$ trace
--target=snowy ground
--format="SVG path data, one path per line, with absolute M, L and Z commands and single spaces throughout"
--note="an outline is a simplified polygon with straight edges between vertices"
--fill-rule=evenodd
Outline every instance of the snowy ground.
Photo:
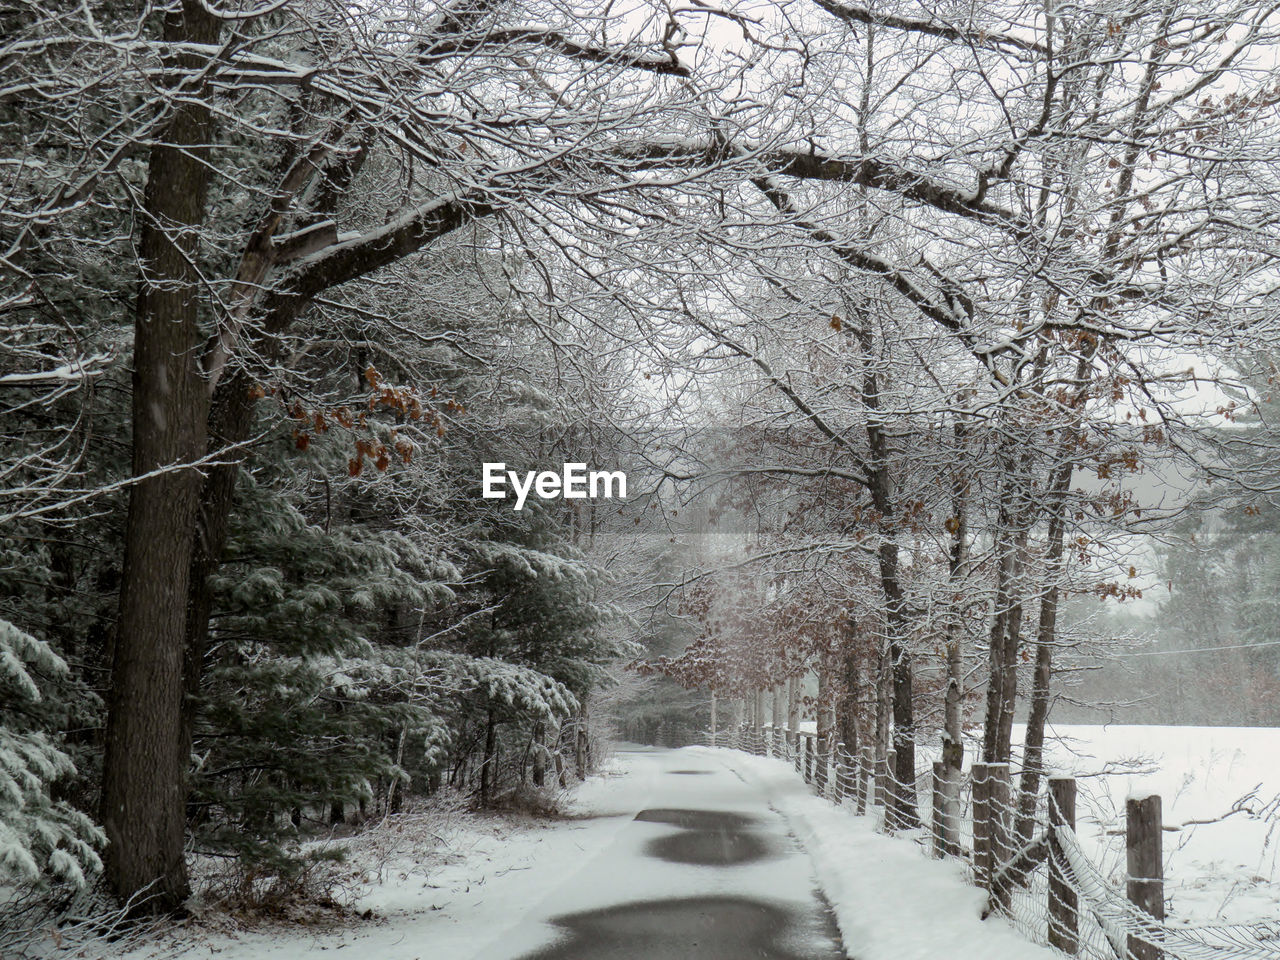
M 356 908 L 373 910 L 374 918 L 334 926 L 246 932 L 180 931 L 128 956 L 133 960 L 205 956 L 236 960 L 286 960 L 345 948 L 382 960 L 556 960 L 725 956 L 724 945 L 760 935 L 769 941 L 751 956 L 811 960 L 830 954 L 830 932 L 815 885 L 832 908 L 847 955 L 862 960 L 912 960 L 948 956 L 966 960 L 1047 960 L 1056 954 L 1030 943 L 999 918 L 979 920 L 984 896 L 967 882 L 963 865 L 924 858 L 916 844 L 875 834 L 872 822 L 814 797 L 788 764 L 731 751 L 695 747 L 682 750 L 620 752 L 605 771 L 578 790 L 569 819 L 551 821 L 461 818 L 439 832 L 445 845 L 406 826 L 402 840 L 390 825 L 374 858 L 360 851 L 368 876 Z M 1176 919 L 1237 921 L 1280 914 L 1275 807 L 1265 805 L 1279 790 L 1280 731 L 1149 727 L 1059 727 L 1050 760 L 1081 777 L 1079 834 L 1096 863 L 1122 872 L 1123 799 L 1132 791 L 1156 791 L 1164 796 L 1166 825 L 1185 825 L 1166 834 L 1168 890 Z M 1215 820 L 1252 792 L 1251 810 L 1212 824 L 1188 825 L 1187 820 Z M 682 937 L 698 938 L 705 931 L 700 948 L 665 954 Z M 729 818 L 730 827 L 698 823 L 689 810 Z
M 403 831 L 403 842 L 372 854 L 358 839 L 352 856 L 366 876 L 354 906 L 358 914 L 371 909 L 374 918 L 303 928 L 289 925 L 275 929 L 227 930 L 225 923 L 178 930 L 144 949 L 118 955 L 129 960 L 167 960 L 174 957 L 218 957 L 224 960 L 289 960 L 349 948 L 379 960 L 416 960 L 429 957 L 462 960 L 474 956 L 488 943 L 501 940 L 520 919 L 520 905 L 539 902 L 554 879 L 572 871 L 584 852 L 606 843 L 624 821 L 608 817 L 592 818 L 587 811 L 613 811 L 631 788 L 626 763 L 615 760 L 577 790 L 569 820 L 451 817 L 425 831 L 412 826 Z
M 960 867 L 923 859 L 912 844 L 875 835 L 868 823 L 813 797 L 788 764 L 724 750 L 690 749 L 620 753 L 606 773 L 586 783 L 574 801 L 576 819 L 499 828 L 495 821 L 467 821 L 450 829 L 451 863 L 410 848 L 388 855 L 358 906 L 375 910 L 378 919 L 325 928 L 246 932 L 180 931 L 129 957 L 218 957 L 222 960 L 284 960 L 344 949 L 383 960 L 437 957 L 452 960 L 694 960 L 739 960 L 743 955 L 776 960 L 835 960 L 839 940 L 857 960 L 911 960 L 949 956 L 967 960 L 1048 960 L 1053 955 L 1024 941 L 1000 920 L 980 922 L 981 896 L 967 884 Z

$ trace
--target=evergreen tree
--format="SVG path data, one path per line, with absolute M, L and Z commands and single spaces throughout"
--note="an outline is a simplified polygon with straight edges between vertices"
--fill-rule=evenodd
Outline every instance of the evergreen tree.
M 54 799 L 53 791 L 58 781 L 75 776 L 76 768 L 51 727 L 56 728 L 57 704 L 48 704 L 48 690 L 67 676 L 68 666 L 47 644 L 0 619 L 0 882 L 42 886 L 58 881 L 82 888 L 102 867 L 97 851 L 105 841 L 100 829 L 66 801 Z

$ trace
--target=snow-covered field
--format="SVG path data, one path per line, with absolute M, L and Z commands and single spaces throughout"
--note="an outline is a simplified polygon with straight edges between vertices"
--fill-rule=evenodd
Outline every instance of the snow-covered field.
M 1280 916 L 1280 728 L 1055 725 L 1047 756 L 1050 766 L 1078 776 L 1078 836 L 1095 863 L 1119 883 L 1123 879 L 1125 798 L 1131 794 L 1159 793 L 1163 807 L 1166 891 L 1171 919 L 1236 923 Z

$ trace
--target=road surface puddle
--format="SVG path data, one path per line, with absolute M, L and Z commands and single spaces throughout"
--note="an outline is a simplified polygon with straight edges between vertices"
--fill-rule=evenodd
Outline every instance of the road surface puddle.
M 674 808 L 656 808 L 644 810 L 636 814 L 634 819 L 638 821 L 663 823 L 687 829 L 704 830 L 741 830 L 753 827 L 759 822 L 757 818 L 743 814 L 710 810 Z
M 769 839 L 755 829 L 758 822 L 755 818 L 723 811 L 684 809 L 652 809 L 637 814 L 635 820 L 668 824 L 680 828 L 678 832 L 650 840 L 646 845 L 646 854 L 668 862 L 719 867 L 758 862 L 776 853 Z
M 744 898 L 700 897 L 682 899 L 638 902 L 556 917 L 553 922 L 569 934 L 564 940 L 524 959 L 529 960 L 729 960 L 838 960 L 842 955 L 833 947 L 839 936 L 831 928 L 822 939 L 801 936 L 792 913 L 776 905 Z M 804 945 L 803 952 L 797 952 L 798 942 Z

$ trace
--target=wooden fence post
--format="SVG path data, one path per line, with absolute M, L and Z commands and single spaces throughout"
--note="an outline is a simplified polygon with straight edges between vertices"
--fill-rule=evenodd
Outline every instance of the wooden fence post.
M 805 765 L 804 780 L 811 785 L 814 781 L 815 765 L 815 749 L 816 743 L 814 734 L 805 734 L 806 747 L 805 752 Z
M 1153 928 L 1165 919 L 1162 844 L 1162 807 L 1160 795 L 1130 796 L 1126 804 L 1127 898 L 1151 917 Z M 1134 960 L 1160 960 L 1164 952 L 1151 939 L 1130 934 L 1128 938 L 1128 951 Z
M 825 797 L 829 777 L 830 741 L 828 737 L 816 736 L 814 741 L 817 747 L 815 758 L 814 782 L 819 796 Z
M 753 747 L 752 752 L 758 755 L 762 753 L 764 729 L 764 693 L 763 688 L 758 688 L 753 692 L 752 709 L 752 721 Z
M 1002 868 L 1008 865 L 1012 857 L 1012 831 L 1014 814 L 1011 808 L 1011 787 L 1010 768 L 1008 762 L 988 765 L 988 775 L 990 786 L 988 791 L 991 883 L 988 888 L 997 907 L 1005 910 L 1010 904 L 1011 886 L 1007 879 L 1003 882 L 998 882 L 997 877 Z
M 932 783 L 932 853 L 935 858 L 942 858 L 947 854 L 946 843 L 944 784 L 946 765 L 941 761 L 936 761 L 932 767 L 933 776 Z
M 711 691 L 710 716 L 711 734 L 711 747 L 717 746 L 718 733 L 717 726 L 717 698 L 714 688 Z
M 990 783 L 987 763 L 973 763 L 972 768 L 973 861 L 976 882 L 980 887 L 987 888 L 991 874 L 991 853 L 990 830 L 991 825 L 989 795 Z
M 945 856 L 961 857 L 960 832 L 961 817 L 960 794 L 962 782 L 962 771 L 951 767 L 944 760 L 941 775 L 940 817 L 942 849 Z
M 1052 776 L 1048 781 L 1049 843 L 1048 882 L 1049 944 L 1067 954 L 1075 954 L 1078 949 L 1078 906 L 1077 893 L 1067 880 L 1062 868 L 1064 852 L 1055 828 L 1063 827 L 1074 831 L 1076 819 L 1076 782 L 1074 778 Z
M 846 751 L 844 742 L 836 742 L 833 754 L 833 782 L 832 799 L 835 804 L 840 805 L 847 792 L 846 776 L 847 777 Z
M 861 816 L 866 812 L 874 763 L 873 758 L 874 754 L 872 746 L 864 746 L 860 752 L 857 765 L 857 778 L 855 783 L 856 801 L 856 813 Z

